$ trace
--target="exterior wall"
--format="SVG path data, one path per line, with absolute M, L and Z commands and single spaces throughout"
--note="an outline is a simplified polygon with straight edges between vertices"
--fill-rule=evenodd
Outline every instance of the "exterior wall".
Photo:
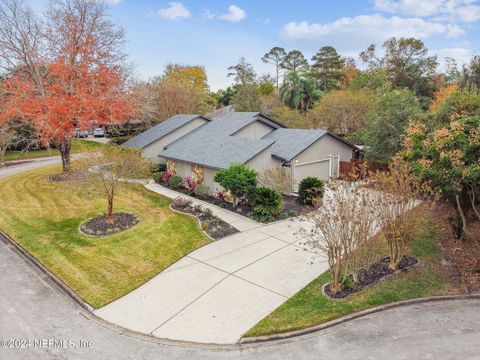
M 295 184 L 294 189 L 298 190 L 298 183 L 304 178 L 308 176 L 313 176 L 317 177 L 321 180 L 325 181 L 329 179 L 330 169 L 330 165 L 333 173 L 337 170 L 334 166 L 337 166 L 339 160 L 344 161 L 350 161 L 352 157 L 353 151 L 351 147 L 328 135 L 321 138 L 300 154 L 292 161 Z M 330 156 L 332 156 L 332 164 L 330 164 Z M 334 160 L 337 164 L 333 164 Z
M 339 155 L 341 161 L 350 161 L 353 153 L 353 149 L 349 146 L 336 139 L 329 135 L 325 135 L 316 142 L 306 149 L 295 158 L 293 162 L 297 163 L 301 163 L 329 158 L 330 155 L 335 156 Z
M 255 121 L 239 131 L 232 136 L 240 138 L 246 138 L 259 139 L 266 135 L 275 129 L 259 121 Z
M 274 159 L 271 155 L 272 151 L 272 146 L 270 146 L 264 150 L 246 163 L 250 167 L 259 173 L 263 172 L 266 169 L 277 166 L 282 163 L 278 160 Z
M 164 147 L 202 125 L 208 122 L 206 119 L 200 118 L 196 118 L 183 126 L 170 133 L 144 148 L 142 152 L 143 157 L 151 159 L 154 163 L 161 164 L 166 164 L 166 159 L 158 157 L 158 154 L 164 150 Z

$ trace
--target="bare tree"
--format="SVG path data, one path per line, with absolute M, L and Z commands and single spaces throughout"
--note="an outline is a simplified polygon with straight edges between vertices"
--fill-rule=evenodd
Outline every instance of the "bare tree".
M 42 22 L 22 0 L 3 0 L 0 6 L 0 67 L 7 73 L 13 73 L 21 71 L 27 74 L 35 83 L 40 93 L 43 94 L 43 83 L 46 70 L 43 64 L 45 59 L 47 46 Z
M 370 184 L 370 188 L 374 190 L 376 194 L 372 208 L 379 223 L 388 246 L 390 259 L 389 266 L 391 269 L 395 270 L 402 257 L 415 229 L 415 223 L 420 217 L 410 211 L 420 204 L 422 198 L 426 199 L 424 195 L 430 193 L 428 185 L 419 181 L 412 173 L 410 167 L 394 160 L 390 167 L 389 172 L 379 172 L 371 178 Z
M 311 233 L 309 243 L 327 257 L 329 266 L 332 276 L 332 284 L 331 289 L 334 294 L 343 289 L 343 283 L 347 276 L 352 276 L 355 282 L 357 279 L 358 271 L 370 263 L 373 259 L 373 235 L 377 229 L 375 221 L 375 216 L 371 209 L 374 194 L 369 190 L 358 186 L 353 182 L 345 182 L 334 180 L 328 184 L 328 189 L 324 198 L 323 205 L 319 211 L 310 216 L 314 223 L 314 228 Z
M 129 148 L 125 148 L 118 146 L 104 146 L 99 151 L 88 153 L 79 160 L 80 168 L 88 181 L 92 186 L 93 191 L 99 192 L 105 196 L 107 201 L 107 215 L 110 222 L 113 222 L 113 217 L 114 199 L 120 193 L 122 189 L 138 180 L 147 179 L 151 173 L 151 169 L 152 165 L 150 161 L 143 159 L 139 151 Z

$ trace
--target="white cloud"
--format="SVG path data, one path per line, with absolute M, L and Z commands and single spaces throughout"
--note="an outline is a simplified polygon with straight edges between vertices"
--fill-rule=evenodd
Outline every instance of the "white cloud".
M 158 15 L 163 18 L 174 20 L 180 18 L 188 18 L 192 15 L 191 14 L 188 8 L 187 8 L 180 2 L 179 2 L 173 1 L 175 2 L 170 2 L 168 3 L 169 7 L 161 9 L 158 10 Z
M 230 5 L 228 8 L 228 12 L 219 16 L 218 15 L 218 19 L 228 21 L 233 23 L 241 21 L 246 18 L 246 12 L 242 9 L 238 7 L 235 5 Z
M 445 64 L 445 58 L 449 57 L 455 59 L 457 65 L 461 66 L 461 65 L 469 63 L 473 56 L 474 55 L 471 49 L 467 48 L 459 47 L 454 48 L 432 49 L 431 52 L 437 55 L 439 63 L 441 68 L 443 68 Z
M 203 19 L 207 20 L 211 20 L 215 18 L 216 17 L 215 13 L 208 9 L 204 9 L 201 15 Z
M 299 42 L 303 42 L 304 46 L 312 45 L 314 47 L 318 47 L 319 41 L 322 44 L 328 43 L 337 45 L 340 49 L 353 50 L 363 49 L 371 43 L 375 43 L 379 44 L 391 37 L 414 37 L 423 39 L 438 35 L 442 35 L 450 37 L 457 37 L 463 34 L 463 30 L 457 25 L 444 24 L 436 22 L 432 22 L 417 18 L 385 17 L 383 15 L 376 14 L 372 15 L 362 15 L 351 18 L 343 18 L 330 23 L 320 24 L 322 23 L 294 22 L 286 24 L 283 29 L 282 33 L 283 39 Z
M 379 11 L 384 12 L 401 14 L 406 16 L 425 17 L 434 17 L 438 19 L 450 21 L 474 22 L 480 19 L 480 7 L 477 0 L 374 0 L 375 8 Z

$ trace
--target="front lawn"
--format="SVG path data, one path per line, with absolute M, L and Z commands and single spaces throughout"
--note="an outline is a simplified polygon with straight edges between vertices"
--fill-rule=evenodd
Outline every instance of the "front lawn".
M 60 171 L 60 167 L 56 166 L 32 171 L 0 180 L 0 227 L 68 285 L 86 301 L 96 309 L 122 296 L 138 287 L 183 256 L 210 241 L 199 228 L 197 221 L 189 216 L 176 213 L 169 209 L 170 200 L 150 192 L 141 186 L 126 191 L 116 199 L 115 211 L 124 211 L 134 213 L 140 216 L 141 222 L 131 229 L 117 235 L 99 238 L 84 236 L 79 233 L 78 228 L 83 221 L 106 211 L 106 201 L 102 196 L 87 192 L 81 183 L 69 182 L 50 182 L 47 176 Z
M 458 294 L 462 292 L 461 288 L 455 280 L 454 269 L 440 265 L 443 255 L 438 243 L 442 235 L 440 227 L 431 220 L 427 220 L 422 226 L 411 242 L 409 253 L 418 258 L 422 264 L 420 268 L 414 269 L 350 296 L 344 300 L 334 301 L 326 298 L 321 292 L 321 287 L 330 280 L 329 272 L 324 273 L 304 288 L 246 333 L 246 336 L 258 336 L 296 330 L 319 324 L 354 312 L 388 303 L 416 298 L 437 295 Z
M 57 149 L 53 149 L 49 148 L 44 150 L 20 151 L 7 151 L 5 155 L 5 159 L 6 161 L 27 159 L 60 155 L 60 153 Z M 78 153 L 83 151 L 92 150 L 104 145 L 104 144 L 88 140 L 80 139 L 72 139 L 72 146 L 71 153 Z

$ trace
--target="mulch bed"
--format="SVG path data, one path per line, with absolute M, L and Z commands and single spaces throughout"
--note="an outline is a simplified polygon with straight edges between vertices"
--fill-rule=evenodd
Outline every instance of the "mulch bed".
M 389 261 L 389 255 L 372 263 L 368 268 L 368 270 L 362 269 L 358 275 L 358 281 L 351 287 L 346 287 L 341 291 L 334 294 L 331 290 L 331 283 L 328 283 L 324 288 L 325 294 L 331 298 L 337 299 L 341 299 L 383 280 L 395 273 L 402 271 L 406 271 L 411 267 L 418 264 L 418 260 L 412 256 L 404 256 L 399 263 L 396 270 L 393 270 L 388 267 Z
M 202 196 L 192 193 L 182 186 L 178 188 L 172 188 L 162 183 L 161 185 L 184 194 L 204 201 L 228 210 L 256 220 L 249 214 L 253 211 L 251 204 L 247 203 L 234 206 L 233 204 L 224 200 L 208 195 Z M 282 195 L 284 200 L 284 209 L 282 213 L 275 218 L 270 219 L 270 220 L 266 222 L 271 222 L 301 215 L 305 215 L 317 209 L 314 206 L 298 204 L 296 196 L 286 195 Z
M 199 219 L 201 226 L 202 230 L 206 232 L 212 239 L 217 240 L 238 232 L 238 230 L 229 224 L 225 222 L 219 218 L 213 215 L 208 215 L 204 212 L 202 208 L 189 205 L 185 207 L 179 207 L 172 204 L 171 208 L 180 212 L 191 214 Z
M 442 261 L 444 268 L 453 270 L 458 274 L 459 280 L 468 293 L 480 293 L 480 222 L 476 221 L 470 221 L 469 226 L 471 237 L 460 240 L 455 238 L 453 234 L 452 229 L 449 223 L 451 217 L 455 215 L 453 210 L 448 204 L 444 203 L 438 202 L 434 211 L 436 215 L 435 220 L 442 229 L 442 236 L 440 240 L 440 244 L 445 257 Z
M 128 213 L 123 212 L 113 213 L 113 222 L 109 222 L 107 214 L 97 216 L 81 224 L 80 229 L 81 232 L 88 235 L 99 237 L 115 234 L 129 229 L 134 226 L 140 222 L 140 218 L 136 215 Z
M 48 181 L 53 182 L 82 182 L 86 181 L 86 174 L 81 172 L 75 172 L 72 171 L 68 172 L 64 172 L 48 176 Z

